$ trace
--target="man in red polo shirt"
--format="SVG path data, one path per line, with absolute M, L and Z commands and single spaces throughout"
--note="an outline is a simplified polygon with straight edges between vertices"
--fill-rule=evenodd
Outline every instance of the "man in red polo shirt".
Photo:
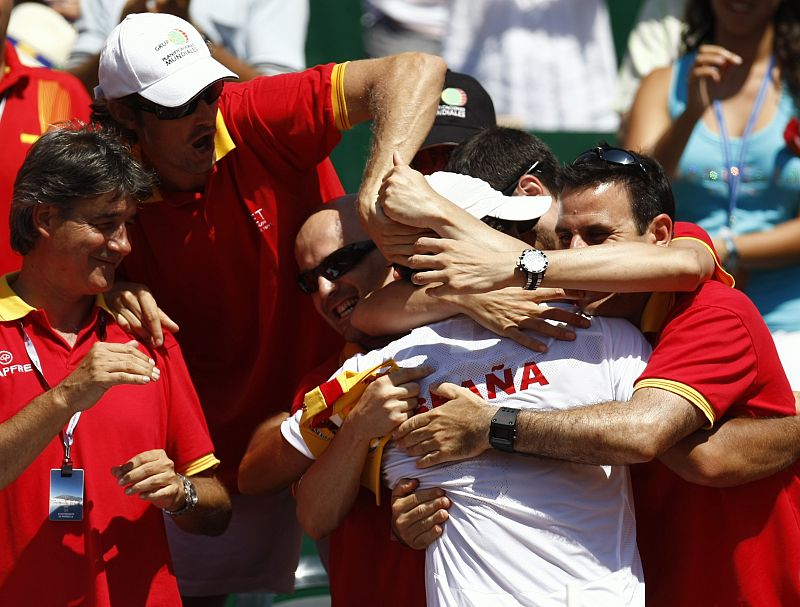
M 411 158 L 433 120 L 445 69 L 441 59 L 415 54 L 323 66 L 292 74 L 257 78 L 246 83 L 223 83 L 235 75 L 212 59 L 199 33 L 187 22 L 166 14 L 129 15 L 110 35 L 100 59 L 97 118 L 124 131 L 159 178 L 159 193 L 141 208 L 131 232 L 133 251 L 123 266 L 128 278 L 148 285 L 160 306 L 180 324 L 179 338 L 223 464 L 219 476 L 235 491 L 237 469 L 250 435 L 263 420 L 287 407 L 303 374 L 340 348 L 340 342 L 294 285 L 296 267 L 292 260 L 294 237 L 303 220 L 317 204 L 344 193 L 328 158 L 346 128 L 372 117 L 376 136 L 359 198 L 364 219 L 376 225 L 382 221 L 375 202 L 380 180 L 396 148 Z M 299 553 L 300 534 L 291 497 L 285 492 L 275 496 L 233 496 L 234 518 L 226 536 L 208 541 L 170 532 L 176 569 L 184 596 L 206 596 L 258 590 L 290 591 Z
M 211 472 L 217 463 L 203 415 L 175 340 L 167 333 L 164 345 L 155 349 L 131 340 L 107 311 L 102 294 L 113 285 L 116 266 L 131 251 L 125 227 L 136 212 L 137 202 L 151 191 L 152 178 L 113 135 L 90 128 L 77 130 L 55 128 L 43 136 L 31 149 L 16 182 L 11 213 L 12 245 L 23 257 L 21 271 L 0 278 L 0 543 L 0 605 L 92 605 L 96 607 L 173 606 L 181 604 L 170 560 L 162 509 L 187 533 L 222 533 L 230 518 L 230 498 Z
M 53 124 L 75 118 L 88 122 L 90 99 L 81 83 L 72 75 L 47 68 L 33 68 L 21 64 L 11 42 L 5 38 L 10 14 L 13 4 L 12 0 L 0 0 L 0 148 L 2 152 L 2 162 L 0 166 L 0 215 L 6 218 L 10 208 L 14 179 L 32 143 Z M 20 268 L 21 258 L 9 246 L 9 230 L 7 221 L 0 221 L 0 274 Z
M 524 411 L 502 429 L 495 422 L 496 410 L 468 391 L 445 383 L 438 391 L 449 402 L 430 413 L 409 419 L 398 431 L 398 443 L 420 458 L 420 467 L 473 456 L 505 441 L 516 451 L 584 463 L 612 464 L 649 462 L 633 470 L 640 550 L 645 572 L 648 605 L 786 605 L 800 602 L 800 555 L 798 449 L 795 401 L 766 326 L 754 306 L 742 293 L 708 279 L 689 292 L 621 295 L 589 294 L 585 303 L 589 312 L 623 314 L 653 337 L 655 349 L 630 401 L 603 403 L 567 412 Z M 574 248 L 629 241 L 666 246 L 673 236 L 671 189 L 659 165 L 648 158 L 616 148 L 599 147 L 583 154 L 565 170 L 557 235 L 562 245 Z M 418 255 L 408 261 L 412 267 L 435 267 L 441 270 L 416 275 L 419 282 L 449 282 L 457 274 L 500 262 L 492 279 L 503 285 L 548 268 L 531 269 L 522 259 L 516 265 L 510 252 L 487 253 L 485 239 L 480 253 L 428 240 L 418 242 L 418 251 L 437 254 L 423 262 Z M 446 263 L 456 254 L 462 259 L 458 269 Z M 697 228 L 690 236 L 711 241 Z M 711 433 L 697 431 L 724 422 Z

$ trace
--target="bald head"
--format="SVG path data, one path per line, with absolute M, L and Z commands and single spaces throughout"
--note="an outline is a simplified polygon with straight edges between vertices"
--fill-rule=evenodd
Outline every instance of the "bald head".
M 350 317 L 355 306 L 360 300 L 387 281 L 391 273 L 387 263 L 376 248 L 360 258 L 347 249 L 347 245 L 370 240 L 357 215 L 355 195 L 347 195 L 326 204 L 308 218 L 298 233 L 295 245 L 296 259 L 301 272 L 316 270 L 316 290 L 311 296 L 318 311 L 332 327 L 349 341 L 361 342 L 364 335 L 351 326 Z M 338 269 L 346 269 L 337 279 L 331 280 L 319 274 L 319 270 L 324 268 L 329 256 L 343 248 Z M 348 262 L 353 262 L 352 267 L 347 268 Z

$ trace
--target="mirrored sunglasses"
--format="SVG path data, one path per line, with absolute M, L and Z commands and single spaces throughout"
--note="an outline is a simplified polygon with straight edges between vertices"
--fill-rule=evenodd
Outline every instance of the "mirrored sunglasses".
M 160 120 L 175 120 L 185 117 L 194 113 L 202 100 L 210 106 L 219 98 L 223 91 L 225 82 L 221 80 L 210 85 L 201 91 L 186 103 L 176 107 L 168 107 L 157 104 L 144 98 L 139 95 L 135 96 L 135 104 L 138 109 L 154 114 Z
M 319 284 L 317 279 L 321 276 L 330 281 L 335 281 L 355 268 L 376 246 L 370 239 L 349 244 L 335 251 L 329 255 L 315 268 L 301 272 L 298 276 L 298 285 L 303 293 L 310 294 L 317 292 Z

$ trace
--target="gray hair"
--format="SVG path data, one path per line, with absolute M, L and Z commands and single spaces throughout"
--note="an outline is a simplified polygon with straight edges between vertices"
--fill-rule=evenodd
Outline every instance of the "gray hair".
M 48 204 L 56 207 L 61 215 L 66 217 L 77 203 L 111 193 L 118 199 L 144 200 L 149 196 L 155 183 L 155 177 L 137 160 L 131 156 L 129 146 L 121 140 L 117 134 L 97 125 L 87 125 L 76 121 L 55 126 L 34 143 L 17 175 L 14 186 L 10 215 L 11 247 L 24 256 L 32 250 L 39 235 L 33 220 L 35 207 L 40 204 Z

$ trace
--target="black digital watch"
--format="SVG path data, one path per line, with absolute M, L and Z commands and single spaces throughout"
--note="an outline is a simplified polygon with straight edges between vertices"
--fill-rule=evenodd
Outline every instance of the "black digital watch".
M 513 452 L 516 435 L 516 423 L 519 410 L 507 407 L 500 407 L 495 414 L 491 421 L 489 433 L 489 441 L 491 446 L 496 449 L 507 452 Z

